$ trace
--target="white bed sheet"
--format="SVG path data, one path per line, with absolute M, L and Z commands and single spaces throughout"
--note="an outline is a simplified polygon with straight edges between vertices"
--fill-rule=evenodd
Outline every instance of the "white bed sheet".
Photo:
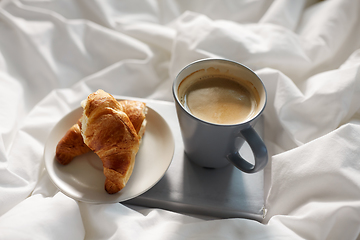
M 0 8 L 0 239 L 312 239 L 357 239 L 360 231 L 360 0 L 299 1 L 285 0 L 262 0 L 188 1 L 154 0 L 132 1 L 2 0 Z M 228 58 L 242 63 L 255 70 L 265 83 L 268 93 L 268 103 L 264 113 L 265 125 L 264 137 L 270 153 L 270 161 L 265 170 L 265 189 L 267 213 L 264 223 L 245 219 L 209 219 L 157 209 L 145 208 L 133 208 L 120 204 L 87 204 L 75 201 L 57 190 L 44 169 L 43 156 L 45 142 L 52 128 L 65 114 L 78 107 L 80 102 L 90 93 L 100 88 L 117 95 L 172 101 L 171 82 L 181 68 L 192 61 L 208 57 Z

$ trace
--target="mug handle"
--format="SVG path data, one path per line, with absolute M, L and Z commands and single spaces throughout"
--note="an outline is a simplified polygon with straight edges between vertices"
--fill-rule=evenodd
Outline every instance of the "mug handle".
M 266 147 L 263 141 L 254 129 L 250 126 L 249 128 L 244 129 L 240 131 L 239 136 L 245 139 L 249 145 L 252 150 L 254 157 L 255 161 L 255 165 L 251 164 L 240 155 L 238 151 L 232 153 L 227 156 L 228 160 L 236 167 L 242 171 L 248 173 L 254 173 L 259 171 L 263 169 L 266 165 L 268 161 L 268 152 Z

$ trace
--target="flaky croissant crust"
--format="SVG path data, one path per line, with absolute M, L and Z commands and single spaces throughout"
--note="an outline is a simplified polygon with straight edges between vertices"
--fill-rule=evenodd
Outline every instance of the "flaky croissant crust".
M 146 125 L 146 118 L 147 109 L 145 103 L 138 101 L 128 100 L 118 101 L 109 94 L 99 89 L 98 91 L 90 95 L 82 102 L 83 114 L 79 121 L 70 128 L 65 135 L 59 142 L 56 149 L 56 160 L 63 165 L 67 164 L 75 157 L 92 150 L 99 156 L 102 161 L 104 168 L 104 174 L 106 177 L 105 188 L 108 193 L 115 193 L 121 190 L 126 184 L 133 170 L 135 160 L 135 156 L 139 148 L 139 139 L 141 139 L 144 133 Z
M 80 127 L 81 123 L 81 119 L 79 119 L 77 123 L 72 126 L 66 133 L 62 139 L 61 139 L 57 145 L 56 150 L 55 158 L 60 164 L 65 165 L 72 161 L 74 157 L 81 155 L 90 151 L 92 150 L 84 143 L 81 133 Z
M 99 156 L 103 163 L 104 173 L 106 177 L 105 188 L 108 193 L 115 193 L 121 190 L 126 184 L 132 172 L 134 166 L 136 153 L 138 152 L 140 139 L 132 123 L 119 102 L 109 94 L 99 89 L 96 93 L 90 94 L 86 100 L 82 104 L 84 109 L 81 124 L 81 133 L 85 144 Z

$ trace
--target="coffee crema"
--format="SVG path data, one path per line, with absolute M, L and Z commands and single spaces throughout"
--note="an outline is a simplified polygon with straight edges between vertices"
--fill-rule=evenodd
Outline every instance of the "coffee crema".
M 205 121 L 217 124 L 235 124 L 243 122 L 249 119 L 257 113 L 258 101 L 255 95 L 249 87 L 243 82 L 231 78 L 226 75 L 215 75 L 213 76 L 209 76 L 198 80 L 187 86 L 181 86 L 185 87 L 180 95 L 180 101 L 183 106 L 195 116 Z

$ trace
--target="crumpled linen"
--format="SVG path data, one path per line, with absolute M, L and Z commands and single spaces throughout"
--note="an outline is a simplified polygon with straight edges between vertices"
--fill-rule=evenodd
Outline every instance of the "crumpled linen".
M 64 1 L 2 0 L 0 7 L 0 239 L 357 239 L 360 232 L 360 36 L 359 0 L 298 1 L 284 0 L 234 1 Z M 172 101 L 171 88 L 172 81 L 181 68 L 192 61 L 209 57 L 218 57 L 231 59 L 249 66 L 262 78 L 267 89 L 268 101 L 264 115 L 265 129 L 264 138 L 269 151 L 270 161 L 264 172 L 267 215 L 263 223 L 245 219 L 214 219 L 155 209 L 126 206 L 122 204 L 88 204 L 75 201 L 57 190 L 44 169 L 43 156 L 44 146 L 52 128 L 64 115 L 77 107 L 88 94 L 100 88 L 117 95 Z

